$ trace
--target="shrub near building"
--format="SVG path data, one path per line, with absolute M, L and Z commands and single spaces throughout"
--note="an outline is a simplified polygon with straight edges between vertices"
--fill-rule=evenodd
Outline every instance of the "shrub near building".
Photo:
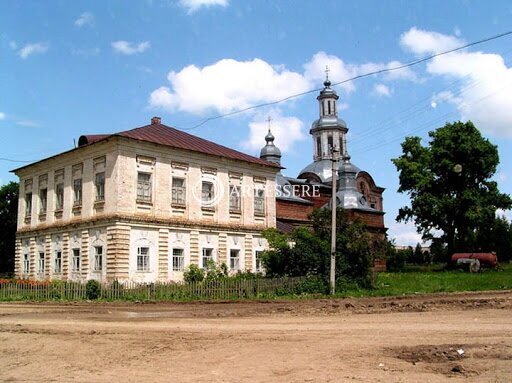
M 329 209 L 319 209 L 312 214 L 313 228 L 297 227 L 288 237 L 274 229 L 268 229 L 263 233 L 269 244 L 271 249 L 265 252 L 263 259 L 267 275 L 272 276 L 312 276 L 321 277 L 324 282 L 324 290 L 326 290 L 330 267 L 330 257 L 331 213 Z M 336 273 L 337 283 L 344 286 L 372 287 L 371 266 L 374 258 L 379 250 L 386 246 L 372 246 L 371 238 L 363 224 L 357 221 L 348 221 L 344 209 L 338 209 L 336 248 Z

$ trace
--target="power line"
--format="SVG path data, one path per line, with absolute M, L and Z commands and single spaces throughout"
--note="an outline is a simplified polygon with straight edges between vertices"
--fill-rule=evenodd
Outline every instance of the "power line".
M 7 158 L 0 158 L 0 161 L 4 161 L 16 163 L 26 163 L 33 162 L 35 161 L 21 160 L 15 160 Z
M 395 71 L 409 67 L 414 66 L 440 56 L 455 52 L 466 48 L 501 38 L 512 34 L 512 31 L 508 31 L 503 33 L 486 38 L 473 42 L 445 51 L 438 53 L 404 64 L 394 67 L 382 69 L 358 75 L 348 79 L 337 82 L 331 84 L 332 87 L 337 86 L 363 78 L 379 74 Z M 192 130 L 200 127 L 211 121 L 243 113 L 255 109 L 274 105 L 299 97 L 316 92 L 320 91 L 324 88 L 317 88 L 311 90 L 291 95 L 281 99 L 251 106 L 223 114 L 207 118 L 203 120 L 199 123 L 189 128 L 179 128 L 182 130 Z M 26 163 L 33 162 L 35 161 L 16 160 L 5 158 L 0 158 L 0 161 L 6 161 L 16 163 Z
M 444 114 L 424 123 L 419 126 L 400 135 L 392 138 L 383 142 L 371 144 L 367 146 L 355 151 L 357 153 L 368 152 L 386 146 L 390 144 L 401 140 L 405 137 L 413 133 L 415 133 L 429 127 L 435 125 L 447 117 L 456 113 L 456 111 L 452 111 Z M 502 87 L 497 90 L 486 95 L 472 102 L 468 103 L 468 105 L 472 105 L 477 104 L 491 97 L 509 87 L 512 86 L 512 82 Z
M 473 46 L 494 40 L 512 34 L 512 31 L 508 31 L 503 33 L 486 38 L 473 42 L 445 51 L 438 53 L 404 64 L 394 67 L 382 69 L 358 75 L 348 79 L 333 83 L 332 86 L 338 86 L 355 80 L 379 74 L 400 70 L 409 67 L 414 66 L 432 59 L 441 56 L 451 53 Z M 231 112 L 210 117 L 203 120 L 199 123 L 189 128 L 179 128 L 182 130 L 192 130 L 200 127 L 211 121 L 243 113 L 255 109 L 274 105 L 299 97 L 312 93 L 321 91 L 324 88 L 317 88 L 311 90 L 291 95 L 284 98 L 239 109 Z

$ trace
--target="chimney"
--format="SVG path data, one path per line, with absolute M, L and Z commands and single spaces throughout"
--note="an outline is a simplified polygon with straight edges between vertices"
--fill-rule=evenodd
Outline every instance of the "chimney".
M 151 123 L 152 125 L 157 124 L 161 124 L 161 118 L 159 117 L 155 117 L 157 116 L 151 118 Z

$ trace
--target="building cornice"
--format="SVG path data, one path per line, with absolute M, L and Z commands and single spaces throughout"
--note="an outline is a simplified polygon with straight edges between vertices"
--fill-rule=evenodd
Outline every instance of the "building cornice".
M 178 226 L 183 228 L 199 230 L 226 230 L 240 232 L 252 232 L 257 233 L 267 228 L 265 225 L 245 225 L 225 223 L 217 223 L 176 218 L 139 215 L 135 214 L 131 215 L 127 214 L 109 214 L 83 219 L 74 219 L 70 221 L 49 224 L 47 225 L 43 224 L 35 227 L 22 228 L 17 231 L 17 235 L 23 236 L 32 235 L 36 236 L 40 235 L 64 230 L 73 231 L 93 225 L 98 226 L 105 226 L 117 224 L 162 225 L 169 226 Z

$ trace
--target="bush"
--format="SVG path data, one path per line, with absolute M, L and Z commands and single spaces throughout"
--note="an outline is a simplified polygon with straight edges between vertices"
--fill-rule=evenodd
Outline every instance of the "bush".
M 304 294 L 329 294 L 329 286 L 327 282 L 322 277 L 318 276 L 308 276 L 305 280 L 301 281 L 295 288 L 294 293 L 299 295 Z
M 393 249 L 388 250 L 387 255 L 387 261 L 386 266 L 388 271 L 393 272 L 399 272 L 404 270 L 406 262 L 408 255 L 408 250 L 397 250 L 393 248 Z
M 101 289 L 100 284 L 98 281 L 94 280 L 88 280 L 86 286 L 86 295 L 87 299 L 91 300 L 95 300 L 99 298 Z
M 204 270 L 199 267 L 199 266 L 194 264 L 190 264 L 184 272 L 183 277 L 184 275 L 184 281 L 187 283 L 200 282 L 204 280 L 205 274 Z

